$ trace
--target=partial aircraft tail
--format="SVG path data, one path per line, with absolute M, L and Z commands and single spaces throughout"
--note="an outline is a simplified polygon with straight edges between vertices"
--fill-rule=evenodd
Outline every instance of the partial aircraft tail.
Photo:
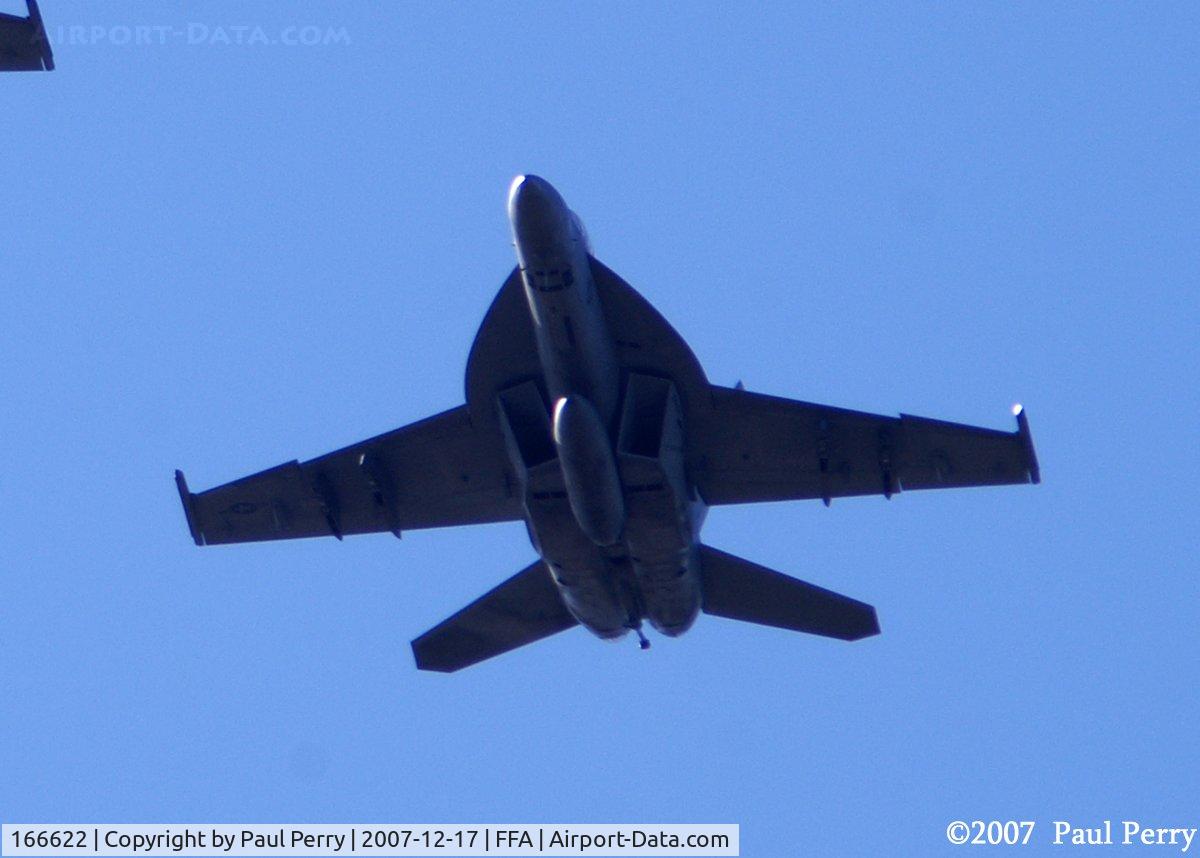
M 846 640 L 855 640 L 878 634 L 880 630 L 874 607 L 846 596 L 816 586 L 707 546 L 700 546 L 700 556 L 703 585 L 703 609 L 705 613 L 733 619 Z
M 704 612 L 722 617 L 847 640 L 855 640 L 880 633 L 874 607 L 706 546 L 700 546 Z M 578 625 L 576 619 L 569 613 L 543 561 L 538 560 L 412 642 L 417 665 L 422 670 L 453 672 Z
M 544 562 L 538 560 L 411 643 L 419 669 L 443 672 L 452 672 L 546 637 L 576 625 L 577 621 L 567 610 Z

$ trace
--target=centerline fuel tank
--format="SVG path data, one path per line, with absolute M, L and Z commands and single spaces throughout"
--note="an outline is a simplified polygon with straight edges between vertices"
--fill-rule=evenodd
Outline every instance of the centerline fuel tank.
M 553 437 L 561 466 L 568 499 L 575 518 L 583 532 L 598 546 L 614 545 L 621 537 L 626 517 L 622 489 L 610 439 L 596 410 L 587 399 L 579 395 L 569 395 L 556 400 L 553 418 Z

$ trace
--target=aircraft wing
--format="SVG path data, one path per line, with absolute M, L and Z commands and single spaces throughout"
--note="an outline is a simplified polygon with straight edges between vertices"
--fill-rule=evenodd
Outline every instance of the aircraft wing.
M 200 493 L 191 494 L 180 471 L 175 476 L 193 539 L 200 545 L 294 538 L 393 531 L 398 537 L 402 530 L 473 524 L 520 519 L 522 506 L 511 490 L 502 437 L 475 430 L 464 405 L 306 462 L 293 461 Z
M 8 14 L 0 14 L 0 71 L 30 71 L 53 70 L 54 66 L 52 52 L 44 31 L 42 20 L 35 0 L 28 0 L 27 5 L 30 16 L 24 17 Z
M 888 417 L 715 386 L 711 388 L 712 406 L 703 419 L 694 421 L 689 431 L 689 465 L 700 496 L 710 505 L 821 498 L 827 503 L 833 498 L 926 489 L 1040 482 L 1037 460 L 1024 411 L 1017 411 L 1018 431 L 1007 432 L 906 415 Z

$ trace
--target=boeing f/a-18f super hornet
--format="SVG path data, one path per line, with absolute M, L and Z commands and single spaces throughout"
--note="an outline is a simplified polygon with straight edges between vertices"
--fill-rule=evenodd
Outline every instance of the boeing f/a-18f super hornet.
M 540 559 L 412 642 L 418 668 L 451 672 L 579 624 L 605 640 L 636 632 L 644 648 L 643 620 L 668 637 L 681 635 L 704 613 L 848 640 L 879 633 L 873 607 L 703 545 L 698 537 L 708 507 L 726 504 L 884 494 L 910 490 L 1039 482 L 1038 467 L 1025 414 L 1016 408 L 1017 431 L 1011 433 L 910 416 L 879 416 L 711 385 L 688 345 L 643 297 L 593 256 L 583 225 L 550 183 L 529 174 L 513 182 L 507 204 L 518 262 L 486 314 L 466 362 L 465 405 L 309 461 L 294 461 L 194 495 L 179 471 L 175 476 L 192 537 L 198 545 L 375 532 L 523 520 Z

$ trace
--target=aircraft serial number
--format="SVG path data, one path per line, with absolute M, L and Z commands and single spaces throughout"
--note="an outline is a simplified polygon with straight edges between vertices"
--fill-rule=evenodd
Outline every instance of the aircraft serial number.
M 16 849 L 75 848 L 89 848 L 88 838 L 86 830 L 25 831 L 13 830 L 11 833 Z

